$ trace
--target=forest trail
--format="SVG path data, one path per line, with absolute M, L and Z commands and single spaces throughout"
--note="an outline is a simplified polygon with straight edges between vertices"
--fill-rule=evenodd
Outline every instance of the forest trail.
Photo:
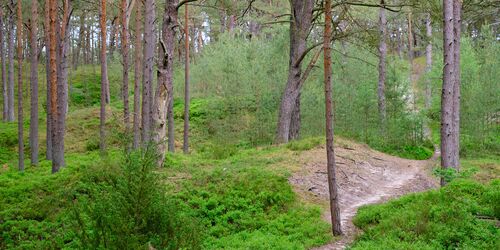
M 368 146 L 347 141 L 339 140 L 335 150 L 337 169 L 337 176 L 340 199 L 340 210 L 342 226 L 344 236 L 335 242 L 315 249 L 321 250 L 332 249 L 343 249 L 352 241 L 358 232 L 352 221 L 359 207 L 369 204 L 380 203 L 410 193 L 423 191 L 437 187 L 438 183 L 436 178 L 431 177 L 431 170 L 439 156 L 440 151 L 436 151 L 431 159 L 421 161 L 404 159 L 389 155 L 370 149 Z M 293 185 L 296 192 L 304 199 L 324 207 L 324 219 L 329 222 L 330 218 L 328 203 L 328 191 L 325 148 L 323 146 L 304 152 L 300 156 L 300 163 L 302 167 L 289 178 L 289 182 Z

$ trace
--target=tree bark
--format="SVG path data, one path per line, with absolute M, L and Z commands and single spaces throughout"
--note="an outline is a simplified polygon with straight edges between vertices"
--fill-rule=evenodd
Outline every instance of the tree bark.
M 124 115 L 123 120 L 124 118 L 125 134 L 127 135 L 129 132 L 129 89 L 129 77 L 128 73 L 129 67 L 129 47 L 128 42 L 129 38 L 128 23 L 128 0 L 121 0 L 121 44 L 123 64 L 123 85 L 122 89 L 123 93 L 124 111 L 123 109 Z
M 84 47 L 85 41 L 85 23 L 86 15 L 84 11 L 80 17 L 80 25 L 79 30 L 78 41 L 75 52 L 73 56 L 73 67 L 75 70 L 79 67 L 78 66 L 80 59 L 80 52 L 82 51 L 82 47 Z M 83 50 L 84 52 L 85 55 L 85 50 Z
M 23 65 L 22 67 L 23 59 L 23 46 L 22 39 L 23 35 L 22 31 L 23 27 L 22 14 L 22 0 L 17 0 L 17 29 L 16 27 L 17 35 L 17 50 L 18 70 L 17 75 L 18 79 L 18 148 L 19 158 L 18 167 L 20 171 L 24 171 L 24 152 L 23 129 L 23 69 Z
M 30 122 L 30 131 L 29 140 L 31 151 L 31 165 L 38 165 L 39 144 L 38 135 L 38 70 L 38 0 L 32 0 L 31 25 L 30 29 L 31 33 L 30 35 L 31 59 L 31 78 L 30 76 L 31 84 L 31 99 Z
M 341 235 L 342 233 L 340 219 L 338 189 L 337 191 L 336 176 L 336 172 L 334 148 L 333 110 L 332 103 L 332 78 L 331 55 L 332 18 L 331 9 L 331 0 L 325 0 L 324 8 L 325 14 L 324 45 L 324 74 L 325 96 L 325 106 L 326 140 L 327 162 L 327 169 L 329 192 L 331 219 L 332 229 L 333 235 Z
M 386 118 L 386 98 L 385 94 L 386 70 L 387 44 L 386 45 L 387 30 L 387 23 L 385 9 L 381 7 L 379 10 L 379 31 L 380 35 L 379 50 L 379 75 L 377 92 L 378 94 L 378 106 L 380 118 L 384 127 Z M 385 4 L 384 0 L 381 0 L 380 3 L 383 7 Z
M 173 152 L 173 143 L 174 139 L 173 134 L 173 72 L 174 49 L 176 36 L 176 27 L 178 24 L 177 0 L 166 1 L 163 18 L 160 60 L 158 82 L 157 89 L 155 95 L 155 99 L 153 111 L 154 141 L 157 146 L 157 152 L 159 156 L 159 160 L 158 165 L 162 165 L 165 157 L 166 121 L 168 117 L 168 147 L 169 151 Z
M 2 85 L 3 109 L 3 121 L 7 121 L 8 119 L 8 105 L 7 84 L 7 77 L 5 57 L 4 35 L 4 31 L 7 30 L 7 26 L 4 27 L 4 23 L 3 8 L 0 8 L 0 55 L 1 65 L 2 81 Z
M 412 12 L 408 13 L 408 59 L 410 63 L 410 66 L 412 66 L 413 58 L 414 58 L 413 43 L 413 37 L 412 20 Z
M 15 120 L 14 107 L 14 26 L 13 13 L 11 13 L 8 18 L 9 31 L 8 48 L 8 59 L 9 63 L 8 72 L 8 83 L 7 87 L 8 103 L 7 122 L 12 122 Z
M 441 101 L 441 166 L 445 169 L 450 167 L 454 167 L 453 154 L 454 149 L 453 140 L 453 99 L 454 79 L 455 75 L 454 68 L 454 35 L 453 28 L 454 24 L 453 9 L 453 0 L 443 0 L 443 18 L 444 16 L 443 41 L 444 65 L 443 72 L 443 81 Z M 446 184 L 445 180 L 441 177 L 441 184 L 442 186 Z
M 106 28 L 106 0 L 101 0 L 100 24 L 101 34 L 101 48 L 100 52 L 101 58 L 100 56 L 101 64 L 101 88 L 100 111 L 100 148 L 101 154 L 105 154 L 106 150 L 106 133 L 105 129 L 106 115 L 106 104 L 108 103 L 107 94 L 108 81 L 107 72 L 107 63 L 106 46 L 107 42 L 106 37 L 107 37 Z
M 45 41 L 46 63 L 46 82 L 47 86 L 46 99 L 46 113 L 47 111 L 46 117 L 47 121 L 46 122 L 46 160 L 52 160 L 52 154 L 53 150 L 52 145 L 52 114 L 51 99 L 52 95 L 51 93 L 52 89 L 51 82 L 51 75 L 52 73 L 50 63 L 50 47 L 50 5 L 47 0 L 45 7 Z
M 155 40 L 154 26 L 155 12 L 155 2 L 152 0 L 145 0 L 144 3 L 145 14 L 144 19 L 144 50 L 143 57 L 144 55 L 143 80 L 142 107 L 142 139 L 144 144 L 147 144 L 151 142 L 152 125 L 152 115 L 153 93 L 152 89 L 154 56 Z
M 288 78 L 285 90 L 282 96 L 279 113 L 277 128 L 277 132 L 276 143 L 287 143 L 290 138 L 290 129 L 292 121 L 293 110 L 300 111 L 300 107 L 295 106 L 300 105 L 300 101 L 297 101 L 301 88 L 300 80 L 301 78 L 301 65 L 303 57 L 306 52 L 306 41 L 312 25 L 312 13 L 314 5 L 314 1 L 310 0 L 293 0 L 291 3 L 291 14 L 292 12 L 290 27 L 290 56 L 289 63 Z
M 427 41 L 426 52 L 426 74 L 427 72 L 425 91 L 425 107 L 426 109 L 430 109 L 432 100 L 431 81 L 429 77 L 429 75 L 432 69 L 432 32 L 431 15 L 427 13 L 426 20 L 426 37 Z
M 454 48 L 453 46 L 454 60 L 453 68 L 454 76 L 453 94 L 452 125 L 452 139 L 453 145 L 452 162 L 452 166 L 457 170 L 459 170 L 460 164 L 459 154 L 460 146 L 460 100 L 461 96 L 460 92 L 461 88 L 460 51 L 461 40 L 460 42 L 461 34 L 461 13 L 462 5 L 461 0 L 453 0 L 453 22 Z
M 141 23 L 142 17 L 141 18 L 142 8 L 141 10 L 142 1 L 137 1 L 137 4 L 135 18 L 135 31 L 136 35 L 135 42 L 135 51 L 134 80 L 134 104 L 133 127 L 133 148 L 136 149 L 139 147 L 140 139 L 140 125 L 139 127 L 140 119 L 140 96 L 141 92 L 140 90 L 141 68 L 141 64 L 142 34 L 142 27 Z
M 117 28 L 119 20 L 118 17 L 115 16 L 112 20 L 111 25 L 111 29 L 109 47 L 109 57 L 112 61 L 114 57 L 115 46 L 116 48 L 116 40 Z M 105 41 L 107 40 L 102 40 Z
M 189 151 L 189 127 L 190 112 L 189 114 L 190 108 L 190 72 L 189 68 L 190 64 L 190 55 L 189 32 L 189 21 L 188 6 L 186 3 L 185 8 L 184 32 L 185 38 L 185 94 L 184 99 L 185 103 L 184 110 L 184 120 L 183 147 L 183 151 L 186 155 Z

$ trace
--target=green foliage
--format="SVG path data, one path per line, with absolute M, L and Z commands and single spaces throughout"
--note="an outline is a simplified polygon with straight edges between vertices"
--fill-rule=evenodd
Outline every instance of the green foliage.
M 235 144 L 239 148 L 249 146 L 268 145 L 274 142 L 279 104 L 286 80 L 288 57 L 288 30 L 276 29 L 272 40 L 260 39 L 251 40 L 221 36 L 218 41 L 205 47 L 202 54 L 191 67 L 194 114 L 201 113 L 204 119 L 195 119 L 193 126 L 194 133 L 199 133 L 194 138 L 206 138 L 199 141 L 197 149 L 205 152 L 211 151 L 220 158 L 225 158 L 231 155 Z M 337 134 L 364 142 L 381 150 L 407 158 L 424 159 L 431 156 L 433 147 L 424 141 L 423 130 L 423 122 L 425 117 L 409 110 L 410 95 L 408 78 L 410 74 L 407 61 L 392 57 L 388 66 L 387 95 L 387 121 L 385 125 L 380 120 L 377 109 L 376 80 L 377 70 L 376 66 L 377 57 L 365 49 L 352 45 L 344 47 L 348 57 L 343 57 L 337 49 L 333 54 L 335 61 L 345 62 L 334 65 L 334 73 L 335 127 Z M 321 67 L 314 68 L 304 86 L 301 96 L 302 138 L 324 136 L 324 122 L 318 122 L 318 118 L 324 118 L 324 92 Z M 175 77 L 175 89 L 178 96 L 183 92 L 183 71 L 177 70 Z M 182 105 L 177 101 L 174 109 L 176 117 L 182 118 Z M 219 145 L 223 148 L 229 148 L 228 152 L 217 149 Z M 303 62 L 308 62 L 312 55 L 308 55 Z M 204 143 L 208 140 L 214 143 Z
M 295 196 L 285 177 L 276 175 L 259 168 L 217 168 L 211 172 L 202 172 L 193 176 L 191 181 L 184 184 L 183 191 L 176 196 L 190 207 L 193 216 L 200 218 L 201 222 L 207 229 L 208 238 L 204 241 L 204 246 L 209 249 L 232 248 L 240 248 L 247 249 L 251 248 L 264 249 L 276 247 L 280 249 L 300 249 L 324 243 L 329 240 L 328 227 L 326 223 L 318 221 L 321 213 L 319 209 L 300 205 L 295 202 Z
M 468 180 L 457 180 L 450 183 L 444 188 L 423 193 L 409 195 L 380 205 L 371 205 L 360 208 L 354 220 L 354 224 L 365 231 L 355 242 L 352 249 L 383 249 L 405 249 L 496 249 L 499 245 L 500 230 L 495 226 L 495 220 L 499 220 L 500 182 L 495 181 L 488 185 L 484 185 Z
M 93 248 L 132 249 L 145 248 L 148 244 L 165 249 L 174 249 L 185 248 L 194 249 L 199 248 L 201 231 L 195 220 L 187 216 L 180 211 L 177 204 L 172 201 L 165 195 L 165 191 L 160 184 L 158 177 L 153 171 L 156 165 L 156 158 L 148 151 L 146 152 L 134 152 L 127 154 L 124 160 L 118 165 L 111 163 L 103 165 L 98 165 L 90 169 L 82 178 L 82 185 L 76 187 L 78 194 L 75 198 L 76 207 L 73 208 L 74 221 L 78 222 L 75 226 L 81 248 Z
M 499 101 L 500 97 L 498 92 L 500 75 L 499 67 L 500 47 L 493 34 L 488 30 L 484 30 L 481 37 L 474 39 L 466 38 L 462 38 L 461 47 L 461 86 L 460 151 L 461 156 L 470 157 L 474 157 L 486 155 L 499 155 L 500 149 L 500 142 Z M 442 65 L 442 61 L 438 53 L 434 60 L 436 64 L 430 76 L 433 80 L 434 86 L 433 105 L 428 115 L 434 122 L 439 123 L 440 115 L 440 102 Z

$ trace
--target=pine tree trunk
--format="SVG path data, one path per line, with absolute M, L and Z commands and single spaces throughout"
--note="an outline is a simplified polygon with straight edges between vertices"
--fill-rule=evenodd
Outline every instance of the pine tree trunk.
M 22 30 L 23 30 L 22 11 L 22 0 L 17 0 L 17 29 L 16 27 L 17 35 L 17 50 L 18 70 L 17 75 L 18 79 L 18 147 L 19 159 L 18 166 L 20 171 L 24 171 L 24 152 L 23 129 L 23 65 L 22 67 L 23 61 L 23 46 L 22 39 L 23 35 Z
M 299 96 L 301 84 L 301 67 L 303 56 L 306 51 L 307 41 L 306 41 L 312 25 L 312 12 L 314 4 L 314 1 L 310 0 L 293 0 L 291 3 L 291 13 L 293 13 L 292 19 L 290 25 L 290 56 L 288 74 L 288 78 L 285 90 L 282 96 L 279 113 L 277 128 L 277 135 L 276 139 L 277 143 L 287 143 L 290 138 L 290 131 L 294 109 L 299 112 L 301 108 L 296 106 L 301 104 L 297 99 Z M 295 114 L 295 117 L 300 117 L 300 114 Z
M 122 27 L 121 34 L 121 42 L 123 65 L 123 85 L 122 90 L 123 88 L 124 116 L 125 134 L 127 135 L 129 132 L 129 77 L 128 73 L 129 67 L 129 47 L 128 42 L 129 38 L 127 9 L 128 7 L 127 0 L 121 0 L 121 29 Z
M 51 130 L 52 134 L 52 173 L 58 172 L 63 165 L 60 152 L 61 147 L 60 146 L 61 142 L 59 141 L 58 134 L 58 121 L 61 115 L 58 108 L 58 77 L 58 72 L 57 39 L 58 35 L 57 10 L 57 0 L 48 0 L 49 8 L 49 14 L 50 22 L 49 26 L 50 48 L 50 74 L 51 96 L 50 100 L 51 106 L 51 114 L 52 120 L 51 124 L 52 126 Z
M 186 3 L 185 8 L 184 32 L 185 38 L 185 95 L 184 99 L 185 103 L 184 112 L 184 119 L 183 148 L 183 152 L 187 154 L 189 151 L 189 126 L 190 112 L 189 114 L 190 108 L 190 73 L 189 69 L 190 59 L 190 55 L 189 32 L 189 21 L 188 6 Z
M 377 91 L 378 95 L 378 104 L 379 114 L 384 127 L 385 124 L 386 116 L 386 99 L 385 95 L 386 69 L 387 46 L 386 42 L 387 32 L 387 23 L 385 9 L 381 7 L 379 10 L 379 32 L 380 36 L 379 49 L 379 75 Z M 381 5 L 385 5 L 384 0 L 381 0 L 380 3 Z
M 111 29 L 109 47 L 109 57 L 112 61 L 114 58 L 114 53 L 116 46 L 116 38 L 118 22 L 118 17 L 115 16 L 112 20 L 111 25 Z M 105 41 L 107 40 L 102 40 Z
M 325 96 L 325 103 L 326 139 L 327 163 L 327 169 L 329 192 L 331 219 L 332 229 L 333 235 L 341 235 L 342 233 L 340 220 L 339 203 L 339 199 L 336 180 L 336 170 L 334 148 L 334 140 L 332 96 L 332 77 L 331 54 L 332 19 L 331 8 L 331 0 L 325 0 L 324 10 L 325 10 L 324 48 L 324 74 Z
M 8 83 L 7 87 L 8 103 L 7 121 L 12 123 L 15 119 L 14 108 L 14 24 L 13 15 L 11 12 L 8 19 L 9 30 L 8 47 L 8 59 L 9 63 L 8 72 Z
M 454 71 L 454 35 L 453 28 L 454 24 L 453 11 L 453 0 L 443 0 L 443 18 L 444 16 L 443 41 L 444 65 L 443 72 L 443 81 L 441 101 L 441 166 L 445 169 L 450 167 L 454 167 L 453 162 L 453 103 L 453 93 L 455 72 Z M 445 180 L 441 177 L 441 186 L 446 184 Z
M 431 81 L 429 77 L 429 75 L 432 69 L 432 32 L 431 15 L 427 13 L 426 20 L 426 37 L 427 41 L 426 52 L 426 70 L 427 78 L 426 76 L 425 97 L 425 108 L 430 110 L 432 98 L 431 85 Z
M 38 0 L 33 0 L 31 6 L 32 10 L 31 15 L 31 33 L 30 37 L 31 57 L 31 99 L 30 122 L 30 132 L 29 139 L 31 151 L 31 165 L 38 165 L 39 144 L 38 135 L 38 70 Z
M 139 147 L 140 139 L 140 95 L 141 93 L 140 88 L 141 70 L 141 66 L 142 34 L 142 27 L 141 23 L 142 17 L 141 18 L 142 11 L 141 7 L 142 5 L 142 1 L 137 1 L 136 13 L 135 18 L 135 31 L 136 35 L 135 42 L 135 49 L 134 82 L 134 106 L 133 129 L 133 148 L 136 149 Z
M 100 111 L 100 150 L 103 155 L 106 151 L 106 135 L 105 131 L 106 115 L 106 104 L 108 103 L 107 94 L 108 79 L 107 74 L 107 65 L 106 44 L 107 46 L 106 39 L 107 34 L 106 31 L 106 0 L 101 0 L 100 24 L 101 34 L 100 63 L 101 61 L 101 88 Z
M 73 62 L 73 67 L 75 70 L 79 67 L 78 66 L 80 59 L 80 54 L 85 43 L 85 23 L 86 15 L 84 11 L 80 17 L 80 25 L 79 30 L 78 41 L 75 52 L 73 56 L 74 58 Z
M 52 145 L 52 118 L 51 95 L 52 97 L 51 90 L 52 92 L 51 80 L 50 55 L 50 13 L 50 4 L 46 2 L 45 7 L 45 41 L 46 63 L 46 82 L 47 86 L 46 99 L 46 132 L 46 160 L 52 160 L 52 154 L 53 150 Z
M 58 117 L 56 127 L 57 139 L 57 144 L 53 145 L 53 151 L 54 160 L 59 162 L 60 166 L 65 166 L 64 150 L 65 146 L 64 142 L 65 128 L 65 121 L 68 110 L 68 79 L 69 61 L 68 57 L 69 53 L 70 36 L 69 27 L 71 8 L 69 0 L 63 0 L 63 18 L 61 22 L 58 26 L 60 27 L 58 35 L 59 39 L 57 40 L 58 52 L 56 56 L 58 60 L 57 79 L 57 109 Z
M 154 60 L 155 36 L 154 30 L 155 8 L 155 2 L 152 0 L 144 0 L 144 7 L 145 14 L 144 19 L 144 48 L 143 59 L 144 63 L 143 72 L 143 82 L 142 105 L 142 140 L 145 145 L 151 142 L 152 124 L 152 116 L 153 94 L 152 88 L 153 84 L 153 70 Z
M 4 23 L 3 8 L 0 8 L 0 57 L 1 63 L 2 85 L 2 96 L 3 104 L 2 108 L 3 112 L 3 121 L 7 121 L 8 119 L 8 105 L 7 84 L 7 79 L 5 51 L 4 40 L 4 32 L 7 28 L 6 29 L 7 26 L 4 27 Z
M 453 145 L 452 162 L 452 166 L 457 170 L 459 170 L 460 164 L 459 154 L 460 136 L 460 100 L 461 96 L 460 92 L 461 88 L 460 51 L 461 44 L 460 40 L 461 34 L 461 13 L 462 5 L 461 0 L 453 0 L 453 22 L 454 48 L 453 46 L 454 60 L 453 68 L 454 76 L 453 94 L 452 125 L 452 141 Z
M 153 139 L 157 147 L 157 152 L 159 156 L 158 166 L 162 166 L 165 156 L 165 145 L 166 129 L 165 125 L 168 123 L 168 150 L 173 152 L 173 140 L 174 138 L 171 129 L 173 130 L 173 107 L 171 106 L 173 103 L 173 70 L 174 50 L 176 35 L 176 27 L 178 23 L 177 1 L 168 1 L 165 5 L 162 28 L 162 37 L 160 47 L 161 52 L 159 56 L 160 60 L 158 82 L 158 86 L 156 91 L 153 112 L 153 120 L 154 134 Z

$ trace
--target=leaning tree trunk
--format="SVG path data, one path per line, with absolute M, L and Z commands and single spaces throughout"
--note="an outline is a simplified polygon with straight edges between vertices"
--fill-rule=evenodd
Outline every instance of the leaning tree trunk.
M 152 124 L 152 115 L 153 93 L 152 89 L 153 83 L 153 69 L 154 59 L 155 37 L 154 29 L 155 9 L 155 0 L 144 0 L 144 7 L 145 14 L 144 21 L 144 48 L 143 59 L 144 63 L 143 70 L 143 82 L 142 105 L 142 140 L 145 145 L 151 142 Z
M 30 33 L 31 61 L 31 78 L 30 76 L 31 84 L 31 99 L 30 122 L 30 126 L 29 143 L 31 150 L 31 165 L 38 165 L 39 144 L 38 135 L 38 70 L 38 0 L 33 0 L 32 3 L 31 24 L 30 28 L 31 34 Z
M 135 49 L 134 54 L 135 58 L 134 73 L 134 103 L 133 126 L 133 148 L 136 149 L 139 147 L 140 137 L 140 125 L 139 127 L 140 119 L 140 94 L 141 64 L 142 35 L 142 27 L 141 22 L 142 18 L 141 15 L 142 11 L 141 9 L 142 1 L 137 1 L 137 4 L 135 18 L 135 32 L 136 36 L 135 41 Z
M 6 30 L 6 26 L 4 29 L 3 13 L 3 9 L 1 7 L 0 9 L 0 52 L 1 68 L 2 80 L 2 84 L 3 110 L 3 121 L 7 121 L 8 113 L 8 105 L 7 86 L 7 82 L 6 67 L 5 56 L 4 35 L 4 30 Z
M 14 108 L 14 25 L 13 14 L 10 14 L 8 20 L 9 29 L 8 50 L 8 59 L 9 63 L 8 74 L 8 79 L 7 90 L 8 102 L 7 121 L 12 123 L 15 119 Z
M 454 24 L 453 9 L 453 0 L 443 0 L 443 14 L 444 18 L 443 39 L 444 64 L 443 73 L 443 81 L 441 101 L 441 156 L 441 164 L 442 168 L 446 169 L 454 166 L 453 151 L 454 153 L 453 134 L 453 94 L 455 73 L 454 62 L 455 64 L 454 55 L 454 33 L 453 28 Z M 446 184 L 445 180 L 441 177 L 441 186 Z
M 453 145 L 452 166 L 457 170 L 459 170 L 460 164 L 459 155 L 460 123 L 460 92 L 461 86 L 460 53 L 461 22 L 461 13 L 462 5 L 461 0 L 453 0 L 453 24 L 454 46 L 453 48 L 454 58 L 453 70 L 454 74 L 453 97 L 452 122 L 452 139 Z
M 24 152 L 23 129 L 23 87 L 22 89 L 23 83 L 23 69 L 22 65 L 23 61 L 23 46 L 22 39 L 23 35 L 22 31 L 23 27 L 22 14 L 22 0 L 17 0 L 17 29 L 16 27 L 17 34 L 17 50 L 18 70 L 17 75 L 18 79 L 18 149 L 19 159 L 18 166 L 20 171 L 24 171 Z
M 161 47 L 159 71 L 158 86 L 155 94 L 154 109 L 153 107 L 154 134 L 153 139 L 157 147 L 157 152 L 159 156 L 159 165 L 162 166 L 165 156 L 166 149 L 165 151 L 166 128 L 167 118 L 169 118 L 173 115 L 170 109 L 170 104 L 173 103 L 173 70 L 174 50 L 176 35 L 176 29 L 178 16 L 177 7 L 178 1 L 174 0 L 166 3 L 163 17 Z M 174 125 L 169 123 L 169 132 L 168 130 L 169 138 L 168 137 L 169 151 L 173 152 L 173 148 L 170 148 L 170 136 L 172 136 L 172 142 L 173 140 L 173 135 L 170 135 L 170 126 Z
M 293 110 L 300 112 L 300 101 L 296 101 L 299 97 L 301 86 L 300 82 L 301 76 L 301 64 L 306 52 L 306 41 L 312 25 L 312 14 L 314 3 L 312 0 L 293 0 L 291 5 L 293 16 L 290 25 L 290 53 L 288 74 L 288 78 L 285 90 L 282 96 L 279 113 L 277 128 L 277 135 L 276 139 L 277 143 L 285 143 L 289 141 L 290 137 L 290 132 Z M 296 114 L 294 118 L 295 122 L 300 115 Z
M 107 94 L 108 79 L 107 74 L 107 66 L 106 43 L 106 35 L 107 37 L 106 28 L 106 0 L 101 0 L 100 26 L 101 30 L 101 52 L 100 50 L 101 58 L 100 56 L 101 64 L 101 88 L 100 111 L 100 150 L 103 155 L 106 151 L 106 143 L 105 139 L 106 133 L 105 134 L 106 111 L 106 104 L 108 103 Z
M 334 235 L 341 235 L 342 233 L 340 220 L 339 203 L 339 199 L 336 180 L 336 172 L 334 148 L 333 112 L 332 101 L 332 77 L 331 54 L 332 19 L 331 8 L 331 0 L 325 0 L 324 10 L 325 10 L 324 48 L 324 75 L 325 97 L 325 102 L 326 140 L 327 162 L 327 170 L 329 191 L 330 209 L 331 215 L 332 231 Z
M 378 104 L 379 114 L 384 127 L 385 126 L 386 116 L 386 99 L 385 95 L 386 69 L 387 43 L 386 45 L 387 29 L 387 23 L 385 10 L 382 6 L 379 9 L 379 30 L 380 34 L 379 51 L 379 75 L 377 91 L 378 95 Z M 383 7 L 385 4 L 384 0 L 381 0 L 380 3 Z

